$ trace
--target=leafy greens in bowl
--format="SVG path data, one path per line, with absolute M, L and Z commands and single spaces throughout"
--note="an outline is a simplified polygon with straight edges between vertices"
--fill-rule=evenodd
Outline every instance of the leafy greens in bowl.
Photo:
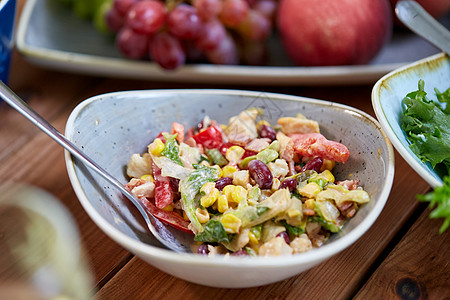
M 450 80 L 450 58 L 444 54 L 440 54 L 432 56 L 396 70 L 382 77 L 375 85 L 372 92 L 372 102 L 375 113 L 383 129 L 396 149 L 409 165 L 428 183 L 434 188 L 443 184 L 443 173 L 435 170 L 433 164 L 429 161 L 425 161 L 415 153 L 408 138 L 408 133 L 403 130 L 402 125 L 402 117 L 404 120 L 404 124 L 409 124 L 406 130 L 412 129 L 412 124 L 419 124 L 408 116 L 403 117 L 404 108 L 406 108 L 403 101 L 408 94 L 413 97 L 417 96 L 410 93 L 418 90 L 419 81 L 423 80 L 425 84 L 422 91 L 419 91 L 420 96 L 426 93 L 428 97 L 436 99 L 435 94 L 435 89 L 441 92 L 446 91 L 449 86 Z M 430 136 L 438 135 L 435 130 L 432 124 L 427 130 Z M 416 106 L 411 106 L 410 111 L 417 109 L 421 111 L 420 113 L 424 115 L 424 111 Z M 438 104 L 430 104 L 434 106 Z
M 449 174 L 450 168 L 450 82 L 448 87 L 445 92 L 441 92 L 435 87 L 435 92 L 438 102 L 429 99 L 424 89 L 425 83 L 421 78 L 418 83 L 418 90 L 408 93 L 403 100 L 405 106 L 400 120 L 401 126 L 411 143 L 410 147 L 415 154 L 424 162 L 429 162 L 438 174 L 439 176 L 443 177 Z M 444 109 L 440 106 L 439 102 L 445 104 Z
M 444 222 L 439 231 L 444 232 L 450 225 L 450 62 L 449 57 L 444 54 L 439 54 L 422 60 L 394 71 L 381 78 L 374 86 L 372 94 L 372 103 L 376 114 L 383 128 L 396 149 L 417 173 L 436 190 L 427 194 L 418 196 L 418 200 L 430 202 L 430 208 L 435 208 L 430 214 L 430 218 L 445 218 Z

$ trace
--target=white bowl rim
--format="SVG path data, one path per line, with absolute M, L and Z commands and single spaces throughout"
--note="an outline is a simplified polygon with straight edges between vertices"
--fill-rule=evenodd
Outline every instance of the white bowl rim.
M 248 257 L 218 256 L 209 257 L 196 254 L 179 253 L 140 242 L 128 236 L 112 226 L 96 211 L 87 198 L 77 178 L 73 160 L 69 152 L 65 150 L 65 158 L 68 174 L 78 199 L 89 216 L 106 234 L 120 245 L 142 258 L 140 252 L 162 261 L 169 261 L 185 265 L 226 267 L 233 268 L 258 268 L 263 267 L 276 268 L 324 260 L 340 252 L 358 240 L 374 223 L 383 209 L 388 198 L 392 186 L 394 175 L 394 152 L 391 144 L 377 120 L 361 110 L 342 104 L 309 98 L 273 93 L 263 92 L 269 96 L 286 100 L 291 100 L 341 108 L 353 113 L 361 115 L 375 125 L 381 132 L 387 146 L 388 160 L 385 167 L 387 171 L 385 181 L 386 183 L 381 192 L 378 201 L 370 212 L 359 225 L 346 235 L 331 243 L 304 253 L 289 256 L 273 257 Z M 139 94 L 166 94 L 181 93 L 185 94 L 194 93 L 224 94 L 231 95 L 258 96 L 262 92 L 226 89 L 166 89 L 162 90 L 142 90 L 115 92 L 95 96 L 87 99 L 77 105 L 70 115 L 66 124 L 65 135 L 70 138 L 74 131 L 73 125 L 77 116 L 86 106 L 95 101 L 106 97 Z
M 385 116 L 384 108 L 381 106 L 380 95 L 381 88 L 384 82 L 399 73 L 434 60 L 440 59 L 446 56 L 444 53 L 439 53 L 425 58 L 397 69 L 385 75 L 377 81 L 372 90 L 372 105 L 378 120 L 380 123 L 386 134 L 395 148 L 403 158 L 428 184 L 434 188 L 442 185 L 442 182 L 438 180 L 429 174 L 415 154 L 406 149 L 400 141 L 392 128 L 391 124 Z

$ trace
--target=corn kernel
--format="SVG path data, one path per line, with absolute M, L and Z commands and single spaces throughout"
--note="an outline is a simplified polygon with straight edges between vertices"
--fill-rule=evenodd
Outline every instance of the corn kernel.
M 234 190 L 235 186 L 233 185 L 228 185 L 223 188 L 222 193 L 225 197 L 227 200 L 228 201 L 232 201 L 232 194 Z
M 213 205 L 215 203 L 219 196 L 219 190 L 216 188 L 214 188 L 210 193 L 206 195 L 201 197 L 200 202 L 203 207 L 209 207 Z
M 222 168 L 222 177 L 232 178 L 233 177 L 233 173 L 237 171 L 237 168 L 232 166 L 226 166 Z
M 324 171 L 318 175 L 319 177 L 324 179 L 325 180 L 329 182 L 333 182 L 335 181 L 335 177 L 334 176 L 329 170 L 326 170 Z
M 244 187 L 240 186 L 235 186 L 231 194 L 231 199 L 229 199 L 229 202 L 239 203 L 243 203 L 247 201 L 247 194 L 248 192 Z
M 154 179 L 152 175 L 148 174 L 142 176 L 139 178 L 145 181 L 149 181 L 154 182 Z
M 255 245 L 259 244 L 259 242 L 257 238 L 253 232 L 249 231 L 248 233 L 249 241 L 250 245 Z
M 174 207 L 173 208 L 173 204 L 170 204 L 163 208 L 164 211 L 173 211 Z
M 225 195 L 221 195 L 218 197 L 217 204 L 217 208 L 220 213 L 222 213 L 229 209 L 228 203 L 228 200 L 226 196 Z
M 226 131 L 228 126 L 224 124 L 220 124 L 220 128 L 224 131 Z
M 241 220 L 237 217 L 234 215 L 230 213 L 227 213 L 222 216 L 221 222 L 227 232 L 236 233 L 238 233 L 241 225 Z
M 156 155 L 161 155 L 161 153 L 164 149 L 165 146 L 161 139 L 157 138 L 148 146 L 148 150 L 151 154 Z
M 331 171 L 335 166 L 335 161 L 330 160 L 326 159 L 324 159 L 322 165 L 320 169 L 320 172 L 322 172 L 326 170 L 327 170 Z
M 202 195 L 206 195 L 210 194 L 215 187 L 215 183 L 213 182 L 208 182 L 204 184 L 200 189 L 201 196 Z
M 236 162 L 240 161 L 243 156 L 245 152 L 245 151 L 242 147 L 238 146 L 231 146 L 226 152 L 225 156 L 228 161 L 232 161 Z
M 207 210 L 205 209 L 203 209 L 197 208 L 195 212 L 196 214 L 196 216 L 199 222 L 203 224 L 208 222 L 210 218 L 210 216 Z
M 320 186 L 316 183 L 314 182 L 310 182 L 304 186 L 298 191 L 301 196 L 309 198 L 314 198 L 321 190 Z

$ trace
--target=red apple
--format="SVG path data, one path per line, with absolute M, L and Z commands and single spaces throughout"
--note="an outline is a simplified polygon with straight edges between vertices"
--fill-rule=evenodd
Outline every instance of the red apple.
M 448 12 L 450 11 L 450 0 L 414 0 L 417 2 L 431 15 L 435 18 L 439 18 L 443 16 Z M 390 0 L 392 8 L 393 9 L 395 9 L 395 6 L 398 1 L 399 0 Z M 396 23 L 400 24 L 401 23 L 396 17 Z
M 277 23 L 283 45 L 291 59 L 298 65 L 315 66 L 361 64 L 368 63 L 379 51 L 390 38 L 392 31 L 392 11 L 388 0 L 281 0 L 279 6 L 277 14 Z

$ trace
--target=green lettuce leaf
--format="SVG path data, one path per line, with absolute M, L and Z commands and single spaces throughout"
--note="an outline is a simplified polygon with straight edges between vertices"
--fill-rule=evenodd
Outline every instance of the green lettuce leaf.
M 447 103 L 444 110 L 437 102 L 427 99 L 427 94 L 424 90 L 424 81 L 420 80 L 418 84 L 418 90 L 407 94 L 403 101 L 405 107 L 400 120 L 401 126 L 407 135 L 411 143 L 410 146 L 411 150 L 424 162 L 430 162 L 434 169 L 440 163 L 444 164 L 448 172 L 450 169 L 450 115 L 446 113 L 450 106 L 448 105 L 450 92 L 437 93 L 439 101 Z
M 179 148 L 176 139 L 177 134 L 171 135 L 167 133 L 163 133 L 166 143 L 165 141 L 165 146 L 161 154 L 167 157 L 173 161 L 174 162 L 182 166 L 183 166 L 183 164 L 179 156 Z
M 204 228 L 203 231 L 196 235 L 194 239 L 196 241 L 198 241 L 210 243 L 215 243 L 230 242 L 230 240 L 227 235 L 225 229 L 220 221 L 216 220 L 211 220 L 206 223 Z
M 430 214 L 430 218 L 444 218 L 444 222 L 440 228 L 440 233 L 443 233 L 450 225 L 450 176 L 446 176 L 444 179 L 444 185 L 437 187 L 431 192 L 424 195 L 419 195 L 417 196 L 420 201 L 430 202 L 430 209 L 434 208 Z
M 181 203 L 182 203 L 183 209 L 194 227 L 199 233 L 204 229 L 196 216 L 195 211 L 197 207 L 199 207 L 198 201 L 195 201 L 195 198 L 201 188 L 205 183 L 217 180 L 219 177 L 219 171 L 214 168 L 204 166 L 194 165 L 195 169 L 189 176 L 185 178 L 180 181 Z

